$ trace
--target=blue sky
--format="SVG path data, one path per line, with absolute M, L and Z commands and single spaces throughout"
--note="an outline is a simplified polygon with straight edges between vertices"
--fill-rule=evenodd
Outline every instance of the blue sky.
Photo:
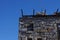
M 24 15 L 28 14 L 32 14 L 32 9 L 35 9 L 37 11 L 41 11 L 42 9 L 46 9 L 47 10 L 47 14 L 51 14 L 56 11 L 57 7 L 58 8 L 60 9 L 60 0 L 0 0 L 0 40 L 18 40 L 18 23 L 19 17 L 21 17 L 20 9 L 22 8 L 24 11 Z

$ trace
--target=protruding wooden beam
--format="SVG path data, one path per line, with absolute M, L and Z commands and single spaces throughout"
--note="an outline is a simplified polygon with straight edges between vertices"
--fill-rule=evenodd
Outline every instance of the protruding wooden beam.
M 46 13 L 46 8 L 44 11 L 45 15 Z
M 59 10 L 59 7 L 56 11 L 57 14 Z
M 35 9 L 33 9 L 33 15 L 35 15 Z
M 21 9 L 21 12 L 23 18 L 23 9 Z

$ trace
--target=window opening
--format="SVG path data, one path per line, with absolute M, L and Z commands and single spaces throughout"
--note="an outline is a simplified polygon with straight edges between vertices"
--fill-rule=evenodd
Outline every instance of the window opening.
M 58 38 L 60 40 L 60 23 L 58 23 L 57 26 Z
M 32 40 L 32 38 L 27 38 L 27 40 Z
M 42 40 L 42 38 L 37 38 L 37 40 Z
M 33 31 L 33 23 L 31 23 L 27 28 L 28 31 Z

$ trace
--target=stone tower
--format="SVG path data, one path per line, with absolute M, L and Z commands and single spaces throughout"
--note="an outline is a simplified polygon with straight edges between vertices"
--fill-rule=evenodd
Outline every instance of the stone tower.
M 47 15 L 43 12 L 39 12 L 35 15 L 23 15 L 23 17 L 20 17 L 19 20 L 19 31 L 18 29 L 19 33 L 18 36 L 18 40 L 60 40 L 60 12 L 56 12 L 52 15 Z M 42 14 L 41 15 L 41 13 L 42 13 Z

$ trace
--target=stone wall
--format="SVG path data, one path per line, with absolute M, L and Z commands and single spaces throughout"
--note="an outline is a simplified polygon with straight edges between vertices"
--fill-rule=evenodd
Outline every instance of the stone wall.
M 41 17 L 37 18 L 24 18 L 26 19 L 22 18 L 20 19 L 19 24 L 19 40 L 27 40 L 27 38 L 32 38 L 32 40 L 37 40 L 37 38 L 42 38 L 42 40 L 58 40 L 58 36 L 57 27 L 57 23 L 60 23 L 60 18 L 59 17 L 53 18 L 55 17 Z M 28 31 L 27 28 L 32 22 L 33 24 L 33 29 L 35 30 L 31 31 Z M 23 20 L 23 21 L 22 22 L 22 20 Z

